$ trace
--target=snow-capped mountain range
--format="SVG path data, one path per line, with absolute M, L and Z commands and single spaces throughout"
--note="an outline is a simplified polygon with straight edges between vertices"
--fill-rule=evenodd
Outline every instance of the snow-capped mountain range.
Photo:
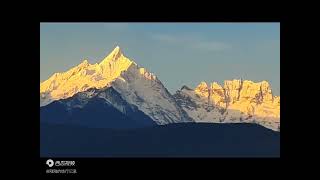
M 181 90 L 177 91 L 175 95 L 176 100 L 180 106 L 184 109 L 191 118 L 197 122 L 236 123 L 257 123 L 273 130 L 280 130 L 280 96 L 273 96 L 268 82 L 264 81 L 257 83 L 246 80 L 234 80 L 230 81 L 225 81 L 223 87 L 218 84 L 219 83 L 214 82 L 209 85 L 203 81 L 194 89 L 189 88 L 186 86 L 182 87 Z
M 123 56 L 119 47 L 116 47 L 111 53 L 98 64 L 89 64 L 87 60 L 85 60 L 77 66 L 63 73 L 56 73 L 47 80 L 40 84 L 40 106 L 44 106 L 50 103 L 55 100 L 64 99 L 70 97 L 79 92 L 85 91 L 91 88 L 95 88 L 99 89 L 110 85 L 108 84 L 113 81 L 120 76 L 121 72 L 127 70 L 130 66 L 134 62 Z
M 116 47 L 111 53 L 98 64 L 91 65 L 86 60 L 77 66 L 64 73 L 57 73 L 55 74 L 47 80 L 40 84 L 40 106 L 45 106 L 56 100 L 63 99 L 71 97 L 80 92 L 84 92 L 91 88 L 101 89 L 107 87 L 112 87 L 121 94 L 122 98 L 126 100 L 130 104 L 136 105 L 139 109 L 150 117 L 159 125 L 171 123 L 186 122 L 190 122 L 192 121 L 188 116 L 176 102 L 174 98 L 157 78 L 155 75 L 149 72 L 144 68 L 140 67 L 134 62 L 124 56 L 119 47 Z
M 52 102 L 58 102 L 63 103 L 67 110 L 71 112 L 72 108 L 84 108 L 89 100 L 94 97 L 107 102 L 121 113 L 126 114 L 123 104 L 130 104 L 130 108 L 137 109 L 129 112 L 141 111 L 159 125 L 174 123 L 189 122 L 239 123 L 256 123 L 276 131 L 280 131 L 280 97 L 272 95 L 271 87 L 268 82 L 264 81 L 257 83 L 245 80 L 239 80 L 225 81 L 223 87 L 214 82 L 209 85 L 203 81 L 194 89 L 184 86 L 173 95 L 171 95 L 161 82 L 155 75 L 144 68 L 137 65 L 135 62 L 124 56 L 118 45 L 111 53 L 98 64 L 90 64 L 86 59 L 77 66 L 63 73 L 56 73 L 47 80 L 40 84 L 40 109 L 48 108 Z M 110 96 L 118 93 L 121 97 L 121 103 Z M 108 94 L 106 99 L 106 93 L 110 88 L 117 93 Z M 75 101 L 79 103 L 71 103 Z

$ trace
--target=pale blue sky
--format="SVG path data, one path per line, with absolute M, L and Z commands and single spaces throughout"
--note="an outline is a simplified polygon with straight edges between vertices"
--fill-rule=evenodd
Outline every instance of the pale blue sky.
M 270 82 L 274 95 L 280 95 L 280 23 L 41 23 L 40 28 L 40 81 L 47 80 L 54 72 L 63 72 L 81 63 L 83 59 L 87 59 L 92 64 L 100 61 L 118 45 L 126 56 L 134 61 L 141 66 L 156 74 L 169 91 L 173 93 L 184 85 L 193 88 L 202 81 L 210 82 L 215 81 L 222 84 L 224 80 L 235 79 L 241 78 L 256 81 L 266 80 Z

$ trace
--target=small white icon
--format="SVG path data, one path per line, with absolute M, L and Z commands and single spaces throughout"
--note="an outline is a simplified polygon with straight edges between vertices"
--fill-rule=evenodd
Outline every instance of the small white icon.
M 46 162 L 46 164 L 50 167 L 52 167 L 54 165 L 54 161 L 52 159 L 48 159 Z

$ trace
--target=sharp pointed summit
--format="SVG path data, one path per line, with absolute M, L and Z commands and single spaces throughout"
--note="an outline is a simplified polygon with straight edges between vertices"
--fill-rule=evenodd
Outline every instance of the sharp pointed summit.
M 110 54 L 114 55 L 115 56 L 122 55 L 122 52 L 119 46 L 116 46 Z
M 118 45 L 114 48 L 113 52 L 117 52 L 121 51 L 120 47 Z
M 117 46 L 98 64 L 90 64 L 87 60 L 83 60 L 81 63 L 67 71 L 53 74 L 50 78 L 40 84 L 40 107 L 47 106 L 52 102 L 64 99 L 78 99 L 75 101 L 86 104 L 84 97 L 93 97 L 90 89 L 95 89 L 102 94 L 98 96 L 99 101 L 105 99 L 106 104 L 111 104 L 121 112 L 127 112 L 115 101 L 110 101 L 105 95 L 106 89 L 113 88 L 122 99 L 142 112 L 149 117 L 157 124 L 162 125 L 170 123 L 193 122 L 220 122 L 229 123 L 240 122 L 257 123 L 273 130 L 277 130 L 280 125 L 280 97 L 273 97 L 270 85 L 267 81 L 255 82 L 240 79 L 226 80 L 223 87 L 215 82 L 209 84 L 203 81 L 194 90 L 185 86 L 174 95 L 170 94 L 159 79 L 145 68 L 139 66 L 133 61 L 123 55 L 119 46 Z M 80 93 L 83 93 L 78 96 L 74 96 Z M 72 108 L 77 108 L 80 106 L 76 106 Z M 70 107 L 67 102 L 66 106 Z
M 123 55 L 119 46 L 116 46 L 99 64 L 95 64 L 91 65 L 87 60 L 82 61 L 80 64 L 63 73 L 57 73 L 45 81 L 40 84 L 40 92 L 43 98 L 39 100 L 41 106 L 45 105 L 55 100 L 62 99 L 70 97 L 79 92 L 85 91 L 89 88 L 96 88 L 100 89 L 106 86 L 121 75 L 121 72 L 125 71 L 132 65 L 133 61 L 132 61 Z M 44 96 L 45 93 L 48 96 Z
M 129 71 L 134 74 L 137 72 L 136 77 L 129 77 L 132 78 L 140 78 L 140 76 L 147 80 L 154 80 L 157 78 L 151 73 L 150 73 L 143 68 L 141 68 L 134 62 L 128 58 L 123 55 L 119 46 L 117 46 L 98 64 L 91 64 L 86 60 L 83 61 L 78 65 L 65 72 L 60 73 L 56 73 L 47 80 L 40 84 L 40 106 L 44 106 L 50 103 L 55 100 L 64 99 L 72 96 L 77 93 L 85 91 L 90 88 L 95 88 L 100 89 L 110 85 L 113 81 L 120 77 L 121 80 L 121 74 L 126 71 Z
M 120 59 L 122 58 L 120 57 L 124 57 L 124 56 L 119 46 L 117 46 L 103 59 L 100 63 L 100 65 L 109 63 L 111 61 L 116 61 Z

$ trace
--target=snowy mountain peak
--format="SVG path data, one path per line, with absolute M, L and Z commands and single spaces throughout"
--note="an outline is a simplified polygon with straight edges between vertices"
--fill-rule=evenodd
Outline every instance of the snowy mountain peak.
M 222 90 L 223 89 L 222 86 L 220 86 L 217 82 L 213 82 L 212 84 L 211 82 L 210 88 L 213 90 Z
M 233 80 L 226 80 L 223 87 L 215 82 L 211 83 L 209 87 L 205 82 L 202 82 L 196 87 L 194 91 L 187 91 L 183 90 L 179 91 L 174 95 L 179 103 L 188 114 L 191 117 L 196 121 L 205 122 L 254 122 L 276 131 L 280 126 L 280 96 L 273 96 L 270 85 L 267 81 L 255 82 L 247 80 L 237 79 Z
M 111 52 L 111 54 L 110 52 L 108 56 L 112 56 L 116 57 L 118 54 L 118 56 L 122 55 L 122 52 L 120 47 L 118 46 L 116 46 Z
M 87 61 L 86 59 L 82 61 L 84 62 L 80 63 L 84 65 L 89 65 L 88 59 Z
M 110 62 L 111 61 L 116 61 L 122 59 L 120 58 L 124 56 L 119 46 L 116 46 L 101 62 L 100 64 L 105 64 Z
M 117 45 L 112 52 L 117 52 L 121 51 L 120 47 Z
M 206 82 L 202 81 L 195 89 L 195 91 L 194 89 L 195 93 L 201 96 L 206 96 L 210 95 L 208 93 L 208 86 Z
M 207 88 L 208 86 L 206 82 L 203 81 L 201 82 L 200 83 L 197 87 L 198 88 Z
M 91 65 L 86 60 L 68 71 L 61 73 L 57 73 L 44 82 L 40 84 L 40 106 L 45 106 L 56 100 L 65 99 L 86 91 L 92 88 L 99 89 L 108 88 L 112 87 L 118 92 L 119 92 L 123 99 L 130 104 L 138 107 L 138 109 L 146 114 L 158 124 L 164 124 L 178 122 L 190 122 L 191 120 L 177 103 L 172 96 L 154 74 L 148 71 L 146 68 L 140 67 L 134 62 L 128 58 L 124 56 L 119 47 L 118 46 L 98 64 Z
M 158 80 L 154 74 L 146 70 L 146 69 L 133 64 L 127 70 L 122 72 L 120 77 L 115 80 L 111 84 L 114 89 L 121 94 L 122 98 L 126 100 L 130 104 L 134 104 L 143 112 L 153 119 L 157 124 L 161 125 L 170 123 L 185 122 L 190 122 L 191 120 L 178 104 L 176 102 L 173 97 L 163 85 L 160 80 Z
M 56 100 L 65 99 L 73 96 L 81 92 L 91 96 L 91 91 L 87 91 L 92 88 L 99 90 L 107 89 L 111 87 L 118 92 L 122 99 L 131 105 L 135 106 L 141 111 L 151 118 L 155 123 L 161 125 L 171 123 L 192 122 L 196 121 L 201 122 L 255 122 L 272 129 L 277 130 L 280 126 L 280 96 L 273 96 L 270 85 L 267 81 L 263 81 L 255 83 L 247 80 L 237 79 L 225 81 L 223 87 L 216 82 L 209 83 L 201 82 L 194 90 L 184 85 L 175 95 L 171 95 L 161 82 L 156 76 L 145 68 L 139 66 L 134 62 L 125 56 L 118 45 L 99 63 L 91 64 L 85 59 L 81 63 L 65 72 L 55 73 L 48 79 L 40 84 L 40 107 L 45 106 Z M 118 109 L 123 109 L 116 102 L 110 103 Z
M 50 103 L 55 100 L 68 98 L 79 92 L 85 91 L 90 88 L 95 88 L 99 89 L 109 85 L 109 83 L 113 81 L 120 76 L 122 72 L 127 70 L 132 64 L 137 65 L 135 63 L 123 55 L 121 50 L 118 45 L 113 51 L 109 54 L 98 64 L 90 64 L 87 59 L 83 61 L 78 65 L 65 72 L 61 73 L 56 73 L 47 80 L 41 83 L 40 84 L 40 106 L 44 106 Z

